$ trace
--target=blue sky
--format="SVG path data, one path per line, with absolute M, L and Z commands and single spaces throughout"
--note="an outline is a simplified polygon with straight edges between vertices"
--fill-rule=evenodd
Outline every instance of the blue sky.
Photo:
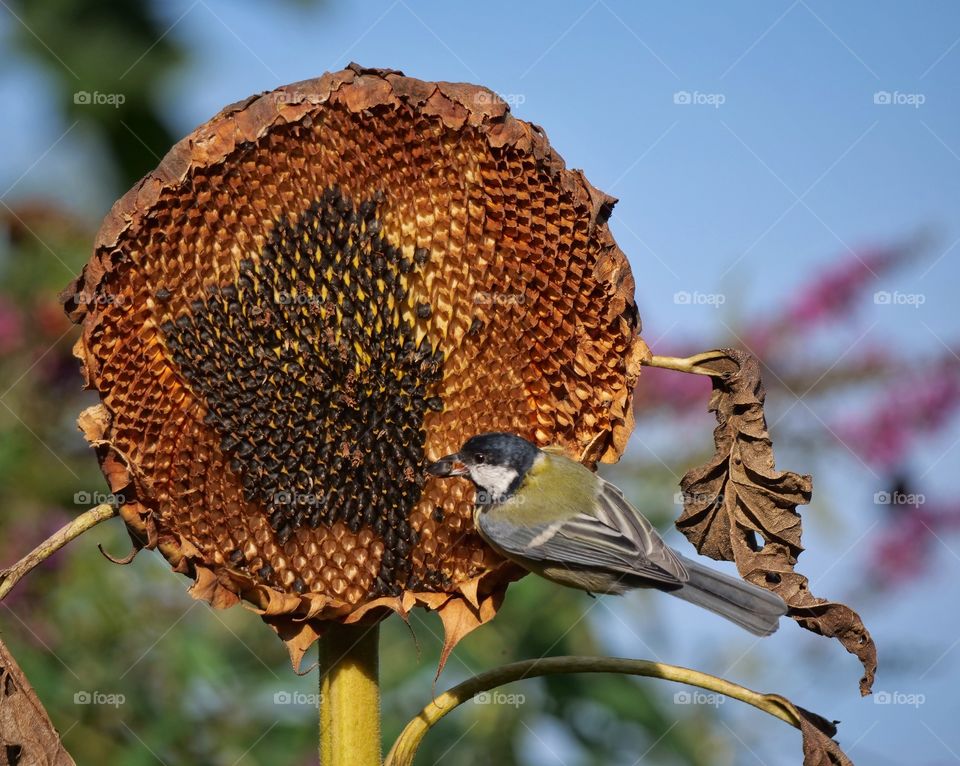
M 453 3 L 380 0 L 303 9 L 298 3 L 274 4 L 268 16 L 259 2 L 158 2 L 172 36 L 189 44 L 194 59 L 156 98 L 167 107 L 178 133 L 184 134 L 234 99 L 356 62 L 394 68 L 420 78 L 479 82 L 503 94 L 518 116 L 542 125 L 569 166 L 582 168 L 594 185 L 621 198 L 610 226 L 633 265 L 647 338 L 663 354 L 684 337 L 723 336 L 718 321 L 789 301 L 794 288 L 850 249 L 908 239 L 923 230 L 931 236 L 923 265 L 876 287 L 925 296 L 922 307 L 866 305 L 861 321 L 871 341 L 899 344 L 913 353 L 940 353 L 958 337 L 954 295 L 960 276 L 960 5 L 950 2 L 685 2 Z M 858 763 L 946 763 L 960 760 L 952 686 L 960 676 L 960 618 L 943 613 L 943 625 L 916 633 L 931 605 L 956 600 L 926 581 L 896 594 L 894 603 L 865 605 L 864 615 L 883 649 L 918 655 L 916 667 L 879 677 L 877 689 L 926 694 L 923 707 L 877 705 L 856 695 L 857 665 L 836 646 L 788 627 L 759 652 L 729 671 L 732 677 L 785 693 L 806 706 L 844 721 L 840 735 Z M 0 72 L 0 98 L 8 108 L 1 128 L 0 187 L 20 196 L 57 192 L 97 216 L 113 201 L 89 195 L 83 178 L 96 167 L 80 125 L 64 138 L 41 73 L 7 65 Z M 636 631 L 664 658 L 721 673 L 750 644 L 710 620 L 691 620 L 682 640 L 672 642 L 644 625 L 651 608 L 678 625 L 690 615 L 683 606 L 643 600 L 611 604 L 611 647 L 636 656 L 649 653 L 630 642 Z M 873 529 L 866 512 L 850 511 L 839 527 L 812 515 L 803 564 L 823 592 L 841 595 L 857 559 L 849 544 Z M 784 763 L 782 744 L 798 745 L 791 731 L 759 735 L 759 718 L 730 704 L 724 713 L 764 764 Z M 875 488 L 852 462 L 818 478 L 818 486 L 837 492 L 832 505 L 865 509 L 863 498 Z M 921 459 L 956 467 L 958 429 L 925 446 Z M 812 662 L 831 677 L 822 683 L 777 662 L 778 651 Z M 677 305 L 672 298 L 679 291 L 726 295 L 724 308 Z M 960 575 L 957 540 L 947 540 L 936 563 L 946 581 Z M 744 745 L 731 763 L 752 758 Z M 0 10 L 0 26 L 17 23 Z M 947 490 L 955 477 L 933 481 Z M 705 668 L 703 642 L 711 643 Z

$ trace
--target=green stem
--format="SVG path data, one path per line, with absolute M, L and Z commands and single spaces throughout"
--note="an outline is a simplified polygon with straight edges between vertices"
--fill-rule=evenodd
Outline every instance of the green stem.
M 372 625 L 345 625 L 331 622 L 320 640 L 320 657 L 319 754 L 320 766 L 380 766 L 382 754 L 381 747 L 379 682 L 379 623 Z
M 515 662 L 480 674 L 450 689 L 437 697 L 409 722 L 395 742 L 386 760 L 386 766 L 410 766 L 422 739 L 433 725 L 459 705 L 480 693 L 521 679 L 555 674 L 609 672 L 658 678 L 698 686 L 745 702 L 795 727 L 800 728 L 801 716 L 793 705 L 783 697 L 755 692 L 721 678 L 686 668 L 649 661 L 602 657 L 587 657 L 567 656 Z

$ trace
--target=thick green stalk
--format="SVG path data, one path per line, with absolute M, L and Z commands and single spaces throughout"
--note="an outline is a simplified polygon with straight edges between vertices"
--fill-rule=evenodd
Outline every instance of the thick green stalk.
M 320 641 L 320 657 L 319 754 L 320 766 L 380 766 L 382 758 L 381 745 L 379 679 L 379 625 L 345 625 L 331 623 Z

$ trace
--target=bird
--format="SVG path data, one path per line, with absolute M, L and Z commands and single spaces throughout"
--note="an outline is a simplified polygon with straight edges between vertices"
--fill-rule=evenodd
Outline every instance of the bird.
M 496 552 L 524 568 L 553 582 L 595 594 L 621 594 L 637 588 L 655 588 L 713 612 L 758 636 L 772 635 L 787 610 L 786 602 L 775 593 L 691 560 L 666 544 L 648 519 L 626 500 L 622 491 L 555 447 L 540 448 L 516 434 L 491 431 L 468 438 L 457 452 L 430 463 L 425 472 L 434 478 L 466 477 L 475 485 L 474 524 L 479 534 Z

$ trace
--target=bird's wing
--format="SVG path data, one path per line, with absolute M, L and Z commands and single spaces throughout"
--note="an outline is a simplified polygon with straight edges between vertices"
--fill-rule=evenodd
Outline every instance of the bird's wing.
M 600 479 L 594 513 L 581 512 L 566 518 L 536 525 L 520 527 L 494 517 L 480 518 L 484 532 L 507 552 L 527 559 L 636 575 L 656 582 L 679 585 L 688 579 L 686 571 L 677 556 L 661 539 L 650 523 L 626 502 L 619 490 Z
M 680 582 L 687 582 L 688 575 L 679 556 L 662 539 L 649 520 L 628 502 L 621 491 L 614 485 L 598 477 L 599 486 L 595 508 L 596 517 L 602 523 L 619 531 L 633 543 L 643 554 L 647 561 L 671 575 Z

